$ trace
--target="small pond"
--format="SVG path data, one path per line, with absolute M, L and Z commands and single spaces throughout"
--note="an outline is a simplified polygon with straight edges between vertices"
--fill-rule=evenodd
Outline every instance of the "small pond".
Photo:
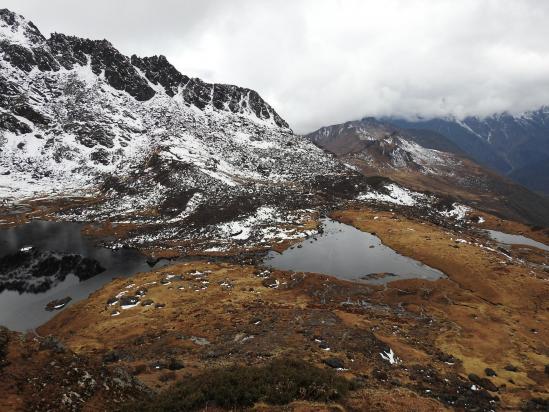
M 282 253 L 270 252 L 264 261 L 265 265 L 277 269 L 328 274 L 343 279 L 374 284 L 382 284 L 397 280 L 415 278 L 433 280 L 446 277 L 442 272 L 421 263 L 413 259 L 399 254 L 392 249 L 382 244 L 380 239 L 375 235 L 361 231 L 351 226 L 328 219 L 322 220 L 323 233 L 307 239 L 298 245 L 286 250 Z
M 23 331 L 35 328 L 53 317 L 57 312 L 47 312 L 44 307 L 52 300 L 64 298 L 68 296 L 72 298 L 71 304 L 85 298 L 115 277 L 128 277 L 138 272 L 151 271 L 151 267 L 147 262 L 146 257 L 132 249 L 124 249 L 114 250 L 96 246 L 93 240 L 82 235 L 81 231 L 82 225 L 78 223 L 40 221 L 36 221 L 5 230 L 0 230 L 0 258 L 17 252 L 23 248 L 32 247 L 45 250 L 79 255 L 97 260 L 105 270 L 101 273 L 84 281 L 80 281 L 76 276 L 70 274 L 62 281 L 43 293 L 32 293 L 7 290 L 0 292 L 0 324 L 14 330 Z M 157 267 L 164 265 L 168 261 L 161 261 L 156 264 Z
M 510 245 L 514 244 L 531 246 L 542 250 L 549 251 L 549 246 L 542 243 L 521 235 L 508 234 L 494 230 L 486 230 L 491 238 L 496 241 L 500 243 Z

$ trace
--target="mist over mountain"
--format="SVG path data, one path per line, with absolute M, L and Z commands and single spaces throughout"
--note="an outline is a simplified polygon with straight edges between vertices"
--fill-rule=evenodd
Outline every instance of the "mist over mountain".
M 497 172 L 481 166 L 483 162 L 475 156 L 474 145 L 456 137 L 457 134 L 449 134 L 447 130 L 454 130 L 449 126 L 459 127 L 468 132 L 467 137 L 475 136 L 479 144 L 491 148 L 490 144 L 495 144 L 496 135 L 489 143 L 484 141 L 463 123 L 447 123 L 447 128 L 429 128 L 424 125 L 440 124 L 435 120 L 424 123 L 417 123 L 387 119 L 383 121 L 372 118 L 363 119 L 324 127 L 306 136 L 309 140 L 335 154 L 343 161 L 356 167 L 366 175 L 376 175 L 388 177 L 405 186 L 420 190 L 433 191 L 443 195 L 450 195 L 472 206 L 498 213 L 513 219 L 530 221 L 543 226 L 549 224 L 549 201 L 504 177 Z M 394 126 L 403 122 L 406 129 Z M 527 147 L 534 142 L 526 142 Z M 541 179 L 545 179 L 545 175 L 541 174 Z M 545 139 L 542 132 L 540 139 Z M 505 145 L 499 141 L 500 147 Z
M 549 169 L 549 108 L 545 106 L 537 110 L 525 112 L 518 115 L 512 115 L 508 113 L 499 113 L 484 117 L 466 117 L 461 120 L 454 117 L 443 117 L 428 119 L 407 120 L 396 117 L 383 118 L 384 120 L 399 127 L 409 129 L 425 129 L 439 133 L 450 140 L 466 153 L 481 164 L 501 173 L 531 189 L 549 195 L 549 187 L 547 177 Z

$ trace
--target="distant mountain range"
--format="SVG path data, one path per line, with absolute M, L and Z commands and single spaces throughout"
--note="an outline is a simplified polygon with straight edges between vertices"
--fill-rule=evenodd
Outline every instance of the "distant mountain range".
M 542 226 L 549 226 L 549 200 L 508 179 L 493 171 L 476 163 L 466 149 L 453 140 L 435 131 L 428 129 L 402 129 L 392 124 L 371 118 L 364 119 L 320 128 L 306 137 L 319 146 L 337 155 L 340 160 L 354 167 L 367 176 L 382 176 L 393 180 L 400 184 L 417 190 L 433 192 L 443 196 L 450 196 L 478 209 L 489 211 L 511 219 L 534 222 Z M 485 147 L 488 143 L 480 143 Z M 477 136 L 477 141 L 482 142 Z
M 508 113 L 501 113 L 482 118 L 478 117 L 467 117 L 462 120 L 450 117 L 410 120 L 391 117 L 381 119 L 403 129 L 419 129 L 433 131 L 443 135 L 465 153 L 479 163 L 503 174 L 533 190 L 549 196 L 549 106 L 544 106 L 537 110 L 525 112 L 519 115 L 512 115 Z

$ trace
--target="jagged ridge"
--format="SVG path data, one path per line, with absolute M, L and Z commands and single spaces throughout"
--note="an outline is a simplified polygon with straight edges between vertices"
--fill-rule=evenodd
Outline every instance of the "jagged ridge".
M 350 197 L 364 189 L 361 176 L 303 138 L 295 135 L 270 106 L 254 91 L 236 86 L 211 84 L 180 74 L 163 56 L 143 58 L 122 56 L 107 40 L 97 41 L 57 34 L 45 39 L 33 24 L 4 9 L 0 14 L 0 198 L 20 199 L 25 196 L 83 194 L 101 198 L 102 202 L 91 208 L 65 213 L 63 217 L 70 219 L 132 223 L 139 225 L 125 241 L 137 246 L 158 245 L 164 241 L 192 239 L 214 237 L 225 242 L 255 240 L 261 242 L 289 237 L 287 233 L 272 231 L 267 228 L 289 221 L 300 222 L 304 216 L 342 196 Z
M 62 69 L 73 70 L 75 65 L 83 66 L 90 65 L 94 74 L 99 75 L 103 74 L 109 85 L 116 89 L 125 91 L 138 100 L 143 101 L 151 99 L 157 91 L 150 86 L 147 79 L 154 84 L 161 84 L 168 95 L 172 97 L 181 92 L 184 101 L 201 109 L 210 105 L 219 110 L 242 114 L 253 114 L 259 119 L 270 120 L 279 127 L 287 128 L 288 124 L 253 90 L 230 85 L 210 84 L 197 79 L 192 79 L 180 73 L 162 56 L 140 58 L 134 55 L 131 59 L 123 55 L 106 40 L 91 40 L 55 33 L 47 40 L 34 24 L 6 9 L 1 9 L 0 14 L 3 35 L 0 41 L 0 50 L 3 54 L 3 58 L 19 69 L 29 72 L 36 68 L 41 71 L 58 71 Z

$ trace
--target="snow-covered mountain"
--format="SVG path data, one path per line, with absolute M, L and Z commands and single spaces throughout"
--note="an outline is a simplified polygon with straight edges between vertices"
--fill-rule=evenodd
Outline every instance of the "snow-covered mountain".
M 444 135 L 458 146 L 471 157 L 480 163 L 508 176 L 534 190 L 549 194 L 549 107 L 545 106 L 535 110 L 514 115 L 509 113 L 499 113 L 484 117 L 467 117 L 463 119 L 452 117 L 446 117 L 430 119 L 407 120 L 394 118 L 383 119 L 401 128 L 427 129 Z
M 406 130 L 400 129 L 388 123 L 379 121 L 373 118 L 366 118 L 322 128 L 306 136 L 309 140 L 337 155 L 340 160 L 369 176 L 376 175 L 387 177 L 407 187 L 417 190 L 433 192 L 454 197 L 474 207 L 497 213 L 515 219 L 542 225 L 549 225 L 549 202 L 545 199 L 487 169 L 482 167 L 466 156 L 462 150 L 442 135 L 431 131 L 410 129 Z
M 294 220 L 345 191 L 360 191 L 361 177 L 303 138 L 293 134 L 287 123 L 255 91 L 231 85 L 211 84 L 181 74 L 162 56 L 140 58 L 123 56 L 106 40 L 91 40 L 57 34 L 46 39 L 33 24 L 6 9 L 0 11 L 0 197 L 5 201 L 44 195 L 88 195 L 96 198 L 93 207 L 67 213 L 68 218 L 141 224 L 129 237 L 142 246 L 153 241 L 188 238 L 191 231 L 200 232 L 204 227 L 220 236 L 242 240 L 254 236 L 260 239 L 277 237 L 272 233 L 259 233 L 261 223 Z
M 365 118 L 360 120 L 322 128 L 306 136 L 314 143 L 340 156 L 360 159 L 363 163 L 368 165 L 374 170 L 379 171 L 387 169 L 406 169 L 419 170 L 427 174 L 452 174 L 459 161 L 453 154 L 433 148 L 425 147 L 417 142 L 413 134 L 404 132 L 391 125 L 380 122 L 372 118 Z
M 256 92 L 234 86 L 210 84 L 180 74 L 163 56 L 147 58 L 125 57 L 106 41 L 95 41 L 55 34 L 46 40 L 33 24 L 7 10 L 0 12 L 1 89 L 2 109 L 0 126 L 3 130 L 2 161 L 3 173 L 11 172 L 8 179 L 22 183 L 8 188 L 23 190 L 36 179 L 51 181 L 53 187 L 87 180 L 98 173 L 111 172 L 127 165 L 127 159 L 141 156 L 155 146 L 166 143 L 167 135 L 185 138 L 189 133 L 185 129 L 175 132 L 181 125 L 208 124 L 225 120 L 238 121 L 282 133 L 290 133 L 288 126 Z M 199 156 L 206 155 L 203 142 L 192 142 Z M 204 163 L 217 160 L 205 156 Z M 220 163 L 220 169 L 231 167 Z

